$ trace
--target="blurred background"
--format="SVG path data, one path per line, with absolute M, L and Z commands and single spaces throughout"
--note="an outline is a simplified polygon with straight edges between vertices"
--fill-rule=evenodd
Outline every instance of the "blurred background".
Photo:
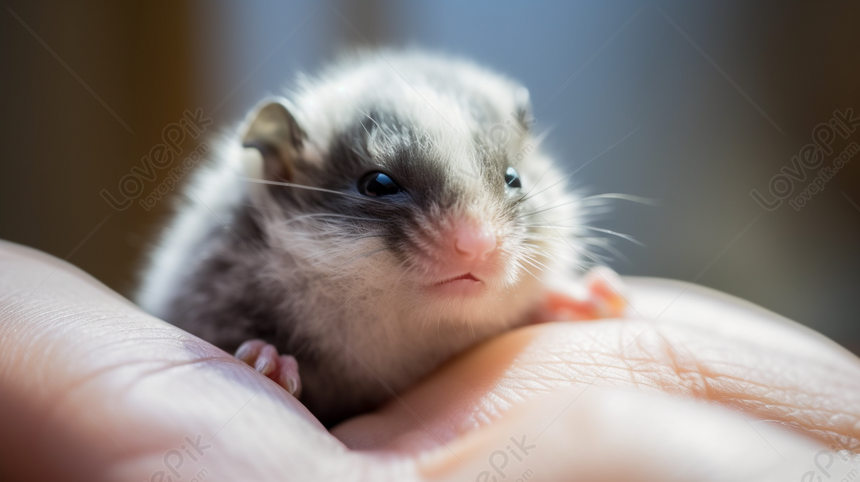
M 285 91 L 299 71 L 312 71 L 346 47 L 414 45 L 466 56 L 521 81 L 531 91 L 538 131 L 552 129 L 544 145 L 574 176 L 575 184 L 592 193 L 617 192 L 655 199 L 656 206 L 620 202 L 595 225 L 635 236 L 645 247 L 621 241 L 613 245 L 627 257 L 610 263 L 619 273 L 689 280 L 736 295 L 812 327 L 854 351 L 860 351 L 860 317 L 851 303 L 860 293 L 860 156 L 854 158 L 798 211 L 788 204 L 817 173 L 816 168 L 775 211 L 764 210 L 749 193 L 753 188 L 772 201 L 769 183 L 812 138 L 815 126 L 850 108 L 860 117 L 860 2 L 578 2 L 417 2 L 329 0 L 282 2 L 50 2 L 9 0 L 0 14 L 2 107 L 0 169 L 0 238 L 34 247 L 75 264 L 126 296 L 133 292 L 136 274 L 172 203 L 163 201 L 148 210 L 136 203 L 118 212 L 100 195 L 103 189 L 117 196 L 119 183 L 161 139 L 163 128 L 198 110 L 214 120 L 204 136 L 231 128 L 261 97 Z M 837 137 L 824 166 L 853 141 L 860 143 L 860 128 L 846 139 Z M 203 140 L 188 137 L 181 147 L 187 154 Z M 153 186 L 167 176 L 167 170 L 157 170 Z

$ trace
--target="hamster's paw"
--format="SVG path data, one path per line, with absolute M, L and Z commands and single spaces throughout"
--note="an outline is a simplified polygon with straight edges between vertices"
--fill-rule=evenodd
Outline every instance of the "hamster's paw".
M 627 308 L 626 291 L 624 284 L 619 275 L 607 267 L 600 266 L 592 269 L 582 279 L 583 291 L 577 295 L 553 291 L 548 294 L 544 308 L 538 317 L 539 321 L 586 320 L 623 317 Z
M 301 381 L 298 369 L 298 361 L 291 355 L 279 355 L 275 347 L 261 340 L 250 340 L 243 343 L 237 350 L 235 354 L 236 358 L 246 363 L 281 386 L 297 399 L 301 393 Z

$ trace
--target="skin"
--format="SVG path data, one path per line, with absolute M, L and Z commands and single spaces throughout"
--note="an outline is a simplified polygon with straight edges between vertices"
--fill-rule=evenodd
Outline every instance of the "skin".
M 508 333 L 470 350 L 374 413 L 356 417 L 327 432 L 294 398 L 273 382 L 225 352 L 145 313 L 83 272 L 52 257 L 14 244 L 0 244 L 0 459 L 0 479 L 9 480 L 571 480 L 825 480 L 822 469 L 835 481 L 860 467 L 847 459 L 860 448 L 860 360 L 824 337 L 748 303 L 686 283 L 627 278 L 631 308 L 625 319 L 539 324 Z M 525 435 L 528 455 L 505 455 L 508 445 Z M 189 446 L 199 434 L 202 455 L 192 460 Z

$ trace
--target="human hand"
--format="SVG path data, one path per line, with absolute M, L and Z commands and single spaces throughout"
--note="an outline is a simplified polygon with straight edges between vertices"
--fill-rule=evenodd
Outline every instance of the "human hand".
M 0 475 L 9 480 L 332 480 L 825 480 L 851 476 L 849 464 L 841 457 L 860 448 L 860 360 L 820 335 L 739 300 L 694 286 L 660 280 L 628 279 L 632 307 L 627 319 L 537 325 L 506 334 L 470 350 L 374 413 L 354 418 L 327 432 L 293 397 L 250 367 L 205 342 L 148 315 L 80 271 L 46 255 L 16 245 L 0 243 Z M 853 479 L 860 479 L 860 469 L 854 461 Z

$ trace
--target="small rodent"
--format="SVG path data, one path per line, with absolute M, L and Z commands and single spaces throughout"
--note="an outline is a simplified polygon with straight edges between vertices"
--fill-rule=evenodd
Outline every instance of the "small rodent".
M 566 308 L 583 318 L 620 314 L 624 301 L 608 284 L 609 270 L 592 277 L 587 297 L 557 294 L 563 283 L 596 259 L 588 249 L 596 239 L 583 230 L 587 203 L 566 187 L 565 179 L 541 150 L 539 139 L 532 133 L 528 90 L 515 82 L 465 61 L 422 52 L 385 50 L 352 54 L 328 67 L 315 77 L 300 77 L 292 94 L 260 103 L 234 135 L 225 136 L 211 161 L 186 188 L 187 199 L 154 251 L 137 300 L 149 312 L 231 352 L 294 393 L 326 426 L 370 408 L 410 385 L 455 354 L 484 339 Z

